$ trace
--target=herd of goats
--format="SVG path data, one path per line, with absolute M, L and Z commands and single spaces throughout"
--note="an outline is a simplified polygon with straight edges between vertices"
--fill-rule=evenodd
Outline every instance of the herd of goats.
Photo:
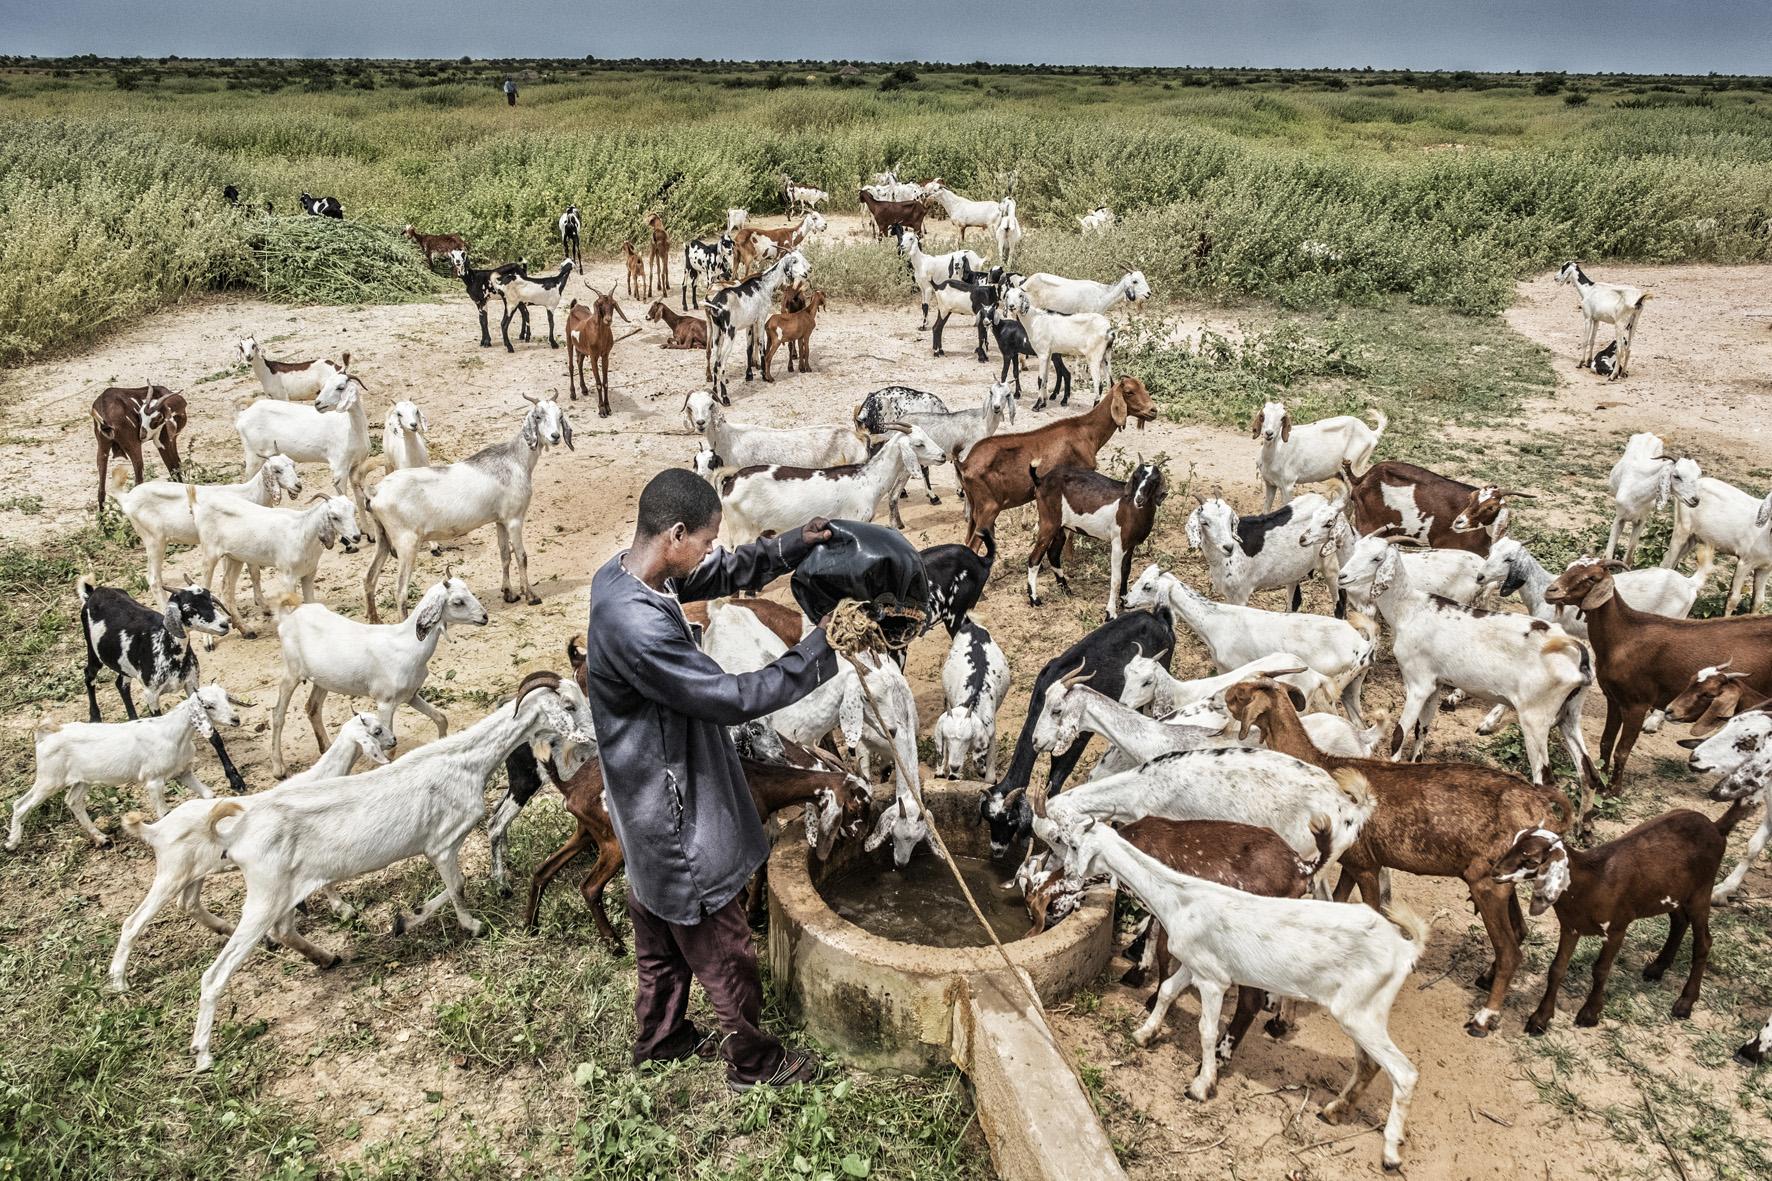
M 1726 838 L 1772 783 L 1772 619 L 1758 614 L 1772 562 L 1772 497 L 1757 499 L 1638 433 L 1609 476 L 1616 515 L 1604 555 L 1548 570 L 1506 530 L 1523 491 L 1460 482 L 1399 460 L 1374 460 L 1388 423 L 1346 416 L 1302 424 L 1271 402 L 1250 423 L 1265 511 L 1243 516 L 1221 497 L 1196 498 L 1185 533 L 1204 558 L 1208 593 L 1155 566 L 1129 577 L 1166 494 L 1163 469 L 1140 461 L 1123 480 L 1096 471 L 1099 452 L 1119 430 L 1158 414 L 1142 380 L 1112 374 L 1113 309 L 1151 295 L 1137 270 L 1110 284 L 1008 270 L 1020 232 L 1012 202 L 966 202 L 936 180 L 912 186 L 884 176 L 862 198 L 908 265 L 937 348 L 949 315 L 975 316 L 981 361 L 993 334 L 1005 366 L 978 406 L 955 409 L 909 386 L 875 390 L 842 423 L 781 429 L 729 420 L 725 363 L 742 330 L 748 379 L 784 339 L 802 362 L 818 300 L 800 242 L 823 226 L 820 191 L 789 183 L 784 196 L 805 214 L 786 230 L 755 230 L 737 209 L 725 234 L 684 248 L 683 285 L 709 284 L 704 320 L 654 303 L 674 345 L 705 349 L 707 385 L 682 406 L 701 442 L 692 463 L 719 491 L 730 542 L 796 527 L 811 517 L 897 520 L 907 485 L 950 463 L 966 509 L 966 538 L 923 551 L 933 612 L 950 637 L 933 770 L 951 779 L 977 768 L 993 856 L 1016 857 L 1036 931 L 1074 909 L 1087 884 L 1109 876 L 1156 917 L 1132 977 L 1154 964 L 1162 983 L 1134 1040 L 1149 1044 L 1182 989 L 1199 990 L 1201 1066 L 1188 1094 L 1208 1100 L 1219 1068 L 1261 1008 L 1322 1005 L 1358 1046 L 1349 1082 L 1321 1114 L 1338 1119 L 1381 1068 L 1394 1086 L 1382 1161 L 1396 1168 L 1417 1070 L 1388 1036 L 1389 1011 L 1427 940 L 1427 926 L 1390 901 L 1390 871 L 1463 880 L 1493 948 L 1469 1034 L 1495 1031 L 1527 931 L 1516 888 L 1531 884 L 1531 914 L 1556 909 L 1561 938 L 1528 1033 L 1544 1033 L 1580 937 L 1605 938 L 1578 1026 L 1600 1021 L 1608 974 L 1633 921 L 1669 914 L 1669 938 L 1643 975 L 1659 979 L 1692 929 L 1691 970 L 1672 1013 L 1689 1016 L 1707 963 L 1710 908 L 1734 896 L 1772 832 L 1771 804 L 1736 868 L 1718 885 Z M 580 851 L 597 853 L 583 890 L 600 933 L 620 950 L 601 898 L 622 857 L 603 805 L 593 721 L 576 677 L 534 672 L 490 715 L 458 733 L 421 691 L 447 629 L 489 620 L 463 579 L 446 572 L 405 611 L 419 553 L 492 524 L 498 537 L 504 601 L 534 603 L 523 539 L 536 463 L 573 431 L 553 397 L 531 397 L 511 435 L 454 464 L 431 464 L 422 409 L 394 402 L 373 456 L 364 390 L 348 360 L 275 361 L 250 338 L 238 346 L 262 392 L 235 419 L 246 462 L 241 483 L 188 484 L 178 478 L 184 398 L 163 386 L 106 389 L 93 406 L 102 512 L 111 457 L 132 462 L 135 484 L 110 496 L 141 538 L 154 606 L 80 579 L 90 722 L 38 728 L 35 786 L 15 804 L 6 848 L 17 849 L 28 813 L 57 793 L 96 845 L 109 843 L 84 806 L 91 784 L 144 784 L 155 818 L 130 812 L 121 828 L 155 852 L 154 884 L 124 925 L 108 978 L 121 991 L 132 942 L 169 902 L 228 939 L 203 979 L 193 1051 L 207 1067 L 217 1000 L 232 972 L 267 937 L 327 967 L 339 960 L 299 934 L 297 906 L 317 890 L 344 911 L 334 886 L 422 853 L 444 889 L 393 926 L 410 931 L 448 904 L 472 933 L 458 851 L 486 815 L 485 784 L 503 764 L 511 785 L 490 816 L 494 879 L 503 885 L 507 829 L 548 773 L 579 827 L 535 873 L 525 922 L 534 926 L 542 889 Z M 869 656 L 790 708 L 734 731 L 762 813 L 800 806 L 814 856 L 855 838 L 903 866 L 930 834 L 920 802 L 917 705 L 899 662 Z M 1043 666 L 1006 770 L 998 774 L 997 716 L 1011 682 L 1007 660 L 973 610 L 994 568 L 998 514 L 1033 503 L 1039 520 L 1025 591 L 1036 606 L 1043 565 L 1064 584 L 1064 555 L 1078 534 L 1108 547 L 1107 622 Z M 235 597 L 243 569 L 277 634 L 283 670 L 270 733 L 274 789 L 249 793 L 221 741 L 242 703 L 198 677 L 194 633 L 253 635 Z M 1638 735 L 1669 722 L 1690 726 L 1691 765 L 1730 806 L 1719 819 L 1675 809 L 1600 845 L 1585 840 L 1595 791 L 1617 794 Z M 706 654 L 735 674 L 776 660 L 809 626 L 794 610 L 757 598 L 684 605 Z M 568 259 L 554 276 L 467 265 L 465 242 L 415 234 L 427 254 L 450 254 L 479 312 L 482 346 L 492 299 L 511 317 L 559 307 L 579 244 L 576 208 L 559 220 Z M 1446 692 L 1494 704 L 1482 734 L 1517 716 L 1530 775 L 1422 756 Z M 1558 276 L 1577 287 L 1588 323 L 1581 363 L 1594 366 L 1594 323 L 1618 328 L 1602 372 L 1623 375 L 1644 292 L 1593 282 L 1572 262 Z M 315 574 L 326 551 L 373 542 L 360 621 L 314 600 Z M 1024 356 L 1038 368 L 1036 403 L 1069 401 L 1065 359 L 1088 366 L 1097 399 L 1090 410 L 1014 431 Z M 567 311 L 567 347 L 590 357 L 606 415 L 609 293 Z M 931 256 L 920 238 L 928 205 L 996 236 L 996 265 L 965 248 Z M 1369 723 L 1361 703 L 1386 630 L 1405 696 L 1395 726 Z M 320 760 L 285 779 L 284 715 L 301 684 Z M 1738 561 L 1723 618 L 1687 618 L 1719 555 Z M 668 280 L 666 231 L 655 216 L 650 257 L 627 248 L 631 290 Z M 204 879 L 234 870 L 246 881 L 242 914 L 232 923 L 204 906 Z M 1632 568 L 1640 530 L 1671 504 L 1674 534 L 1661 567 Z M 430 718 L 440 736 L 389 761 L 399 705 Z M 1218 671 L 1198 680 L 1170 675 L 1178 622 Z M 161 576 L 168 545 L 192 546 L 201 577 L 175 590 Z M 195 773 L 199 745 L 212 747 L 235 794 L 217 798 Z M 329 736 L 322 705 L 330 693 L 375 702 Z M 1607 709 L 1597 763 L 1579 721 L 1596 683 Z M 1334 615 L 1302 613 L 1300 585 L 1315 576 L 1334 591 Z M 390 553 L 398 559 L 393 623 L 378 620 L 378 577 Z M 95 685 L 112 676 L 131 721 L 101 722 Z M 1551 780 L 1551 733 L 1558 731 L 1578 782 L 1568 795 Z M 1082 785 L 1060 791 L 1095 734 L 1109 747 Z M 333 489 L 302 508 L 303 465 L 324 465 Z M 156 446 L 172 478 L 143 481 L 145 445 Z M 1256 591 L 1287 593 L 1285 611 L 1248 606 Z M 1476 602 L 1518 594 L 1525 612 L 1480 609 Z M 1740 1054 L 1772 1055 L 1772 1022 Z M 1236 1014 L 1220 1039 L 1221 1000 L 1235 986 Z M 871 788 L 890 765 L 893 795 L 882 808 Z M 1083 233 L 1112 233 L 1105 209 L 1084 219 Z M 166 812 L 168 781 L 192 796 Z M 1333 498 L 1297 485 L 1337 483 Z M 784 292 L 804 310 L 774 310 Z

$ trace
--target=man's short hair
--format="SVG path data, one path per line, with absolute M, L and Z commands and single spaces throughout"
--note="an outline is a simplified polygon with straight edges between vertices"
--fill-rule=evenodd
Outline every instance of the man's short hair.
M 680 521 L 690 533 L 700 531 L 722 511 L 719 497 L 707 481 L 686 468 L 667 468 L 652 478 L 645 487 L 638 501 L 636 537 L 651 537 L 667 532 Z

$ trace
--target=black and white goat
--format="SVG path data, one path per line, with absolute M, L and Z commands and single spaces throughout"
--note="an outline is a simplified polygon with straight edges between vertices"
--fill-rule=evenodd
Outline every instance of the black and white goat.
M 487 310 L 490 299 L 497 296 L 501 303 L 501 316 L 508 321 L 508 305 L 501 285 L 494 281 L 510 276 L 527 274 L 525 262 L 508 263 L 495 268 L 473 269 L 468 267 L 465 251 L 452 251 L 449 256 L 457 276 L 463 280 L 468 296 L 477 308 L 481 330 L 480 347 L 491 347 Z M 519 304 L 517 310 L 521 318 L 519 339 L 527 340 L 530 335 L 529 314 L 527 306 Z M 506 334 L 507 351 L 514 351 Z
M 885 424 L 902 420 L 903 415 L 917 413 L 947 413 L 948 409 L 940 396 L 906 386 L 888 386 L 870 393 L 854 411 L 854 421 L 857 429 L 867 435 L 870 446 L 876 447 L 890 436 Z M 939 499 L 933 491 L 929 467 L 923 466 L 922 474 L 930 504 L 939 503 Z M 906 494 L 901 487 L 894 495 L 901 498 Z
M 548 317 L 550 347 L 557 347 L 554 312 L 564 297 L 568 280 L 576 265 L 569 257 L 564 260 L 556 274 L 545 276 L 529 276 L 526 271 L 506 274 L 495 274 L 492 280 L 508 304 L 501 323 L 501 331 L 507 350 L 513 351 L 507 327 L 513 314 L 531 305 L 545 309 Z M 524 324 L 524 338 L 527 339 L 527 323 Z
M 921 550 L 921 556 L 930 593 L 930 623 L 941 622 L 953 637 L 968 613 L 973 610 L 983 593 L 996 557 L 994 529 L 986 528 L 979 534 L 986 550 L 982 557 L 970 547 L 956 543 L 938 545 Z
M 563 256 L 570 258 L 576 263 L 582 263 L 580 239 L 581 221 L 577 205 L 569 205 L 558 221 L 558 226 Z
M 702 303 L 700 289 L 705 284 L 711 297 L 716 279 L 728 281 L 733 277 L 734 240 L 729 231 L 712 241 L 698 239 L 687 242 L 684 247 L 683 269 L 680 279 L 680 301 L 683 309 L 687 310 L 692 306 L 699 308 Z
M 300 196 L 301 205 L 308 215 L 325 217 L 342 220 L 343 216 L 342 207 L 336 195 L 314 198 L 304 191 Z
M 989 356 L 986 344 L 986 325 L 997 304 L 997 289 L 987 278 L 974 272 L 968 272 L 968 277 L 945 280 L 933 284 L 930 290 L 930 301 L 937 313 L 932 332 L 933 356 L 944 356 L 942 338 L 946 324 L 954 313 L 974 315 L 977 338 L 976 357 L 981 362 L 988 362 Z
M 712 371 L 712 390 L 723 404 L 730 405 L 724 367 L 740 332 L 747 335 L 745 381 L 751 381 L 754 368 L 760 367 L 765 324 L 773 309 L 775 295 L 785 285 L 802 284 L 810 277 L 811 265 L 799 250 L 792 250 L 763 271 L 735 285 L 717 292 L 706 301 Z
M 934 766 L 939 777 L 960 779 L 969 763 L 981 771 L 987 782 L 995 779 L 997 766 L 996 717 L 1009 688 L 1009 668 L 1005 657 L 988 630 L 967 615 L 955 630 L 941 678 L 946 708 L 934 728 Z
M 141 681 L 148 712 L 158 713 L 161 694 L 176 690 L 193 693 L 198 686 L 197 662 L 187 631 L 199 631 L 219 636 L 228 634 L 231 624 L 222 608 L 209 591 L 197 585 L 171 593 L 164 613 L 154 611 L 119 589 L 97 586 L 90 574 L 79 575 L 74 586 L 81 605 L 81 622 L 86 650 L 85 682 L 91 723 L 102 720 L 94 687 L 103 670 L 115 674 L 117 690 L 129 718 L 138 717 L 128 682 Z

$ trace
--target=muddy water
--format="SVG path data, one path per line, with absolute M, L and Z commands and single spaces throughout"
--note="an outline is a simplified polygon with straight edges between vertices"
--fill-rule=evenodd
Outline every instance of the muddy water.
M 949 948 L 986 946 L 990 943 L 959 891 L 947 866 L 935 857 L 919 853 L 903 871 L 865 861 L 823 884 L 819 890 L 836 913 L 870 932 L 892 940 Z M 1001 888 L 1010 871 L 994 865 L 987 859 L 961 856 L 956 859 L 962 874 L 978 905 L 1000 940 L 1006 942 L 1024 937 L 1031 924 L 1019 893 Z

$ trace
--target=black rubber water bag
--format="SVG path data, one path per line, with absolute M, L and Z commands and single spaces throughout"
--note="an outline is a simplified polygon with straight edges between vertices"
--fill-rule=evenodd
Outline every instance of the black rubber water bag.
M 792 594 L 807 617 L 816 623 L 845 600 L 855 600 L 878 625 L 889 646 L 900 647 L 926 628 L 929 610 L 928 584 L 921 557 L 915 547 L 896 529 L 850 521 L 837 520 L 829 522 L 833 537 L 815 549 L 792 573 Z

